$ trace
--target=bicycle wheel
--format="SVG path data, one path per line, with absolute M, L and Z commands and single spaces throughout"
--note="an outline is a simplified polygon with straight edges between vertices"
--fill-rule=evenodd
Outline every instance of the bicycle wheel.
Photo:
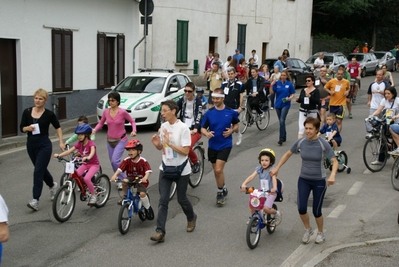
M 255 216 L 251 218 L 247 226 L 246 237 L 247 244 L 250 249 L 252 249 L 256 248 L 259 242 L 261 234 L 261 229 L 259 225 L 259 219 L 255 214 Z
M 240 123 L 241 121 L 240 130 L 241 134 L 244 134 L 247 129 L 249 125 L 249 123 L 251 116 L 248 111 L 247 109 L 240 113 L 239 117 Z
M 391 182 L 394 189 L 399 191 L 399 157 L 397 157 L 394 163 L 391 174 Z
M 129 215 L 130 211 L 130 204 L 128 203 L 126 203 L 122 206 L 121 206 L 118 217 L 118 226 L 119 230 L 122 235 L 126 234 L 129 230 L 129 228 L 131 220 L 131 215 Z
M 341 150 L 337 156 L 336 156 L 338 163 L 338 172 L 343 172 L 346 168 L 348 162 L 348 158 L 346 152 L 342 151 Z M 330 170 L 332 170 L 332 166 L 330 166 Z
M 264 112 L 264 117 L 258 117 L 260 118 L 256 121 L 256 125 L 258 129 L 262 131 L 263 130 L 264 130 L 268 127 L 270 119 L 270 114 L 269 110 L 265 111 Z
M 64 185 L 66 180 L 69 178 L 69 174 L 64 172 L 61 177 L 60 180 L 60 186 Z
M 108 200 L 110 195 L 110 191 L 111 189 L 109 177 L 105 174 L 102 174 L 96 178 L 95 187 L 95 189 L 97 193 L 97 201 L 95 205 L 93 205 L 97 208 L 100 208 L 104 206 Z
M 173 196 L 175 195 L 177 186 L 175 182 L 173 181 L 171 185 L 170 193 L 169 198 L 169 200 L 172 200 Z
M 67 221 L 71 216 L 74 210 L 76 203 L 76 198 L 75 193 L 70 184 L 66 184 L 59 188 L 55 195 L 54 200 L 52 204 L 52 208 L 53 214 L 56 220 L 62 223 L 63 222 Z
M 276 228 L 276 226 L 273 219 L 270 214 L 267 214 L 267 219 L 266 228 L 268 233 L 270 234 L 274 233 L 274 232 Z M 278 209 L 276 204 L 272 204 L 274 205 L 271 207 L 277 211 Z M 273 222 L 271 223 L 268 222 Z
M 197 187 L 200 183 L 202 179 L 204 171 L 204 152 L 201 146 L 195 146 L 193 150 L 196 154 L 198 158 L 201 162 L 200 163 L 200 167 L 199 172 L 195 173 L 191 172 L 189 179 L 189 185 L 193 188 Z
M 364 163 L 368 169 L 372 172 L 377 172 L 382 170 L 386 164 L 386 163 L 388 156 L 387 150 L 388 151 L 387 143 L 385 139 L 380 137 L 376 138 L 377 137 L 372 137 L 368 139 L 367 138 L 363 151 L 363 159 Z

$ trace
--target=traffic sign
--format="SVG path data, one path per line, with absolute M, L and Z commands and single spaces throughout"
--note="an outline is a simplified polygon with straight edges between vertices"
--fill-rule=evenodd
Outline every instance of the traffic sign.
M 142 0 L 139 5 L 139 9 L 140 13 L 144 16 L 148 16 L 152 14 L 154 9 L 154 5 L 153 0 Z M 145 14 L 145 5 L 147 2 L 147 14 Z

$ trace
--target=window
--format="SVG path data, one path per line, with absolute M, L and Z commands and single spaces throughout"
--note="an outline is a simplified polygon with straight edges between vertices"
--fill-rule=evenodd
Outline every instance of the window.
M 241 51 L 239 52 L 245 56 L 245 52 L 246 34 L 246 26 L 248 25 L 242 24 L 238 24 L 238 31 L 237 44 L 237 48 Z
M 176 63 L 187 63 L 188 61 L 188 21 L 177 20 L 177 34 L 176 55 Z
M 72 83 L 73 79 L 73 45 L 72 31 L 68 30 L 62 30 L 52 29 L 52 58 L 53 88 L 53 92 L 72 91 L 73 89 Z
M 109 36 L 103 33 L 98 33 L 97 38 L 97 88 L 100 89 L 108 88 L 115 85 L 122 80 L 125 76 L 125 36 L 121 34 Z M 115 72 L 116 74 L 116 81 L 115 78 Z

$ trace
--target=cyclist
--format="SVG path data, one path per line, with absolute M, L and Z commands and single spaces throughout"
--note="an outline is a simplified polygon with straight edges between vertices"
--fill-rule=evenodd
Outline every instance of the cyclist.
M 193 166 L 193 173 L 198 173 L 200 169 L 201 163 L 196 154 L 193 150 L 193 145 L 201 139 L 201 128 L 200 126 L 202 118 L 202 101 L 195 97 L 194 93 L 195 87 L 194 83 L 188 82 L 185 86 L 184 92 L 184 96 L 177 101 L 177 104 L 180 112 L 178 118 L 189 127 L 190 131 L 191 143 L 189 153 L 188 155 Z
M 62 157 L 68 155 L 78 149 L 78 152 L 82 158 L 83 164 L 75 171 L 80 177 L 85 173 L 84 180 L 90 191 L 90 196 L 88 204 L 90 206 L 95 204 L 97 200 L 97 195 L 92 182 L 92 179 L 97 172 L 98 172 L 100 168 L 100 163 L 96 151 L 96 146 L 94 142 L 90 138 L 92 131 L 91 126 L 85 123 L 77 125 L 74 133 L 78 135 L 78 142 L 72 147 L 70 149 L 59 154 L 54 154 L 54 158 Z
M 251 76 L 248 80 L 243 86 L 243 90 L 246 90 L 246 94 L 248 95 L 248 99 L 247 100 L 251 109 L 255 109 L 260 116 L 262 117 L 264 116 L 263 112 L 261 108 L 262 104 L 266 101 L 267 97 L 267 93 L 265 87 L 265 78 L 259 75 L 258 74 L 258 69 L 253 67 L 250 71 Z
M 329 113 L 326 117 L 326 124 L 323 125 L 320 129 L 318 135 L 319 136 L 322 134 L 326 134 L 326 138 L 328 142 L 332 145 L 334 149 L 334 153 L 337 154 L 338 148 L 342 142 L 342 138 L 339 132 L 338 125 L 337 127 L 336 121 L 336 117 L 334 113 Z
M 256 167 L 254 172 L 242 183 L 241 188 L 241 192 L 245 192 L 247 184 L 250 182 L 258 175 L 260 180 L 260 188 L 270 192 L 264 204 L 263 209 L 265 213 L 271 214 L 275 215 L 275 224 L 279 225 L 281 221 L 281 214 L 279 211 L 272 208 L 275 199 L 277 195 L 276 193 L 277 189 L 277 176 L 275 175 L 271 176 L 269 172 L 274 168 L 273 166 L 275 162 L 275 152 L 271 149 L 265 148 L 260 151 L 258 156 L 258 160 L 260 165 Z M 253 214 L 256 210 L 250 206 L 250 213 Z
M 235 68 L 231 67 L 229 67 L 227 72 L 228 76 L 228 79 L 222 83 L 222 85 L 221 89 L 223 89 L 225 96 L 224 100 L 224 104 L 228 107 L 238 112 L 239 115 L 242 111 L 243 95 L 242 87 L 242 83 L 236 78 L 236 72 Z M 240 145 L 242 140 L 242 135 L 238 128 L 237 135 L 237 140 L 236 145 Z
M 204 96 L 204 89 L 200 87 L 196 87 L 196 91 L 197 97 L 198 98 L 200 99 L 202 104 L 202 108 L 203 114 L 206 112 L 208 103 L 208 99 Z
M 153 213 L 148 196 L 146 194 L 149 183 L 148 179 L 152 171 L 150 166 L 147 160 L 140 156 L 143 150 L 143 146 L 141 142 L 137 139 L 133 139 L 128 141 L 125 147 L 128 153 L 129 157 L 125 158 L 121 163 L 117 170 L 111 178 L 111 182 L 115 181 L 120 173 L 125 172 L 127 177 L 123 179 L 122 188 L 124 196 L 116 203 L 121 206 L 123 199 L 126 198 L 128 187 L 126 183 L 134 181 L 137 178 L 141 179 L 141 183 L 137 184 L 137 191 L 140 195 L 140 198 L 145 209 L 146 218 L 150 220 L 154 219 L 153 216 L 149 216 Z
M 352 119 L 351 109 L 351 105 L 352 105 L 351 101 L 355 102 L 358 90 L 359 90 L 360 86 L 360 82 L 361 76 L 360 78 L 361 72 L 361 68 L 359 63 L 357 62 L 356 57 L 353 57 L 351 62 L 352 63 L 348 64 L 347 70 L 349 71 L 351 79 L 355 79 L 354 91 L 350 93 L 354 95 L 352 95 L 353 101 L 351 98 L 350 100 L 351 95 L 348 95 L 347 98 L 346 103 L 347 101 L 347 106 L 349 114 L 349 118 Z

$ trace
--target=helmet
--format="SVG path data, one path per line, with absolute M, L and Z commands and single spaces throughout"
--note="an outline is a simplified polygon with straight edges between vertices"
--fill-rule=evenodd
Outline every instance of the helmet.
M 136 139 L 131 139 L 133 140 L 129 140 L 125 146 L 126 151 L 127 150 L 130 149 L 134 149 L 138 150 L 143 151 L 143 146 L 140 141 Z
M 275 161 L 275 153 L 272 149 L 268 148 L 266 148 L 262 149 L 259 153 L 258 159 L 260 164 L 261 158 L 262 156 L 266 155 L 270 157 L 270 164 L 273 165 L 274 165 Z
M 196 92 L 200 92 L 204 93 L 204 89 L 200 87 L 196 87 Z
M 92 133 L 92 129 L 90 125 L 85 123 L 82 123 L 77 126 L 75 130 L 75 134 L 90 134 Z

